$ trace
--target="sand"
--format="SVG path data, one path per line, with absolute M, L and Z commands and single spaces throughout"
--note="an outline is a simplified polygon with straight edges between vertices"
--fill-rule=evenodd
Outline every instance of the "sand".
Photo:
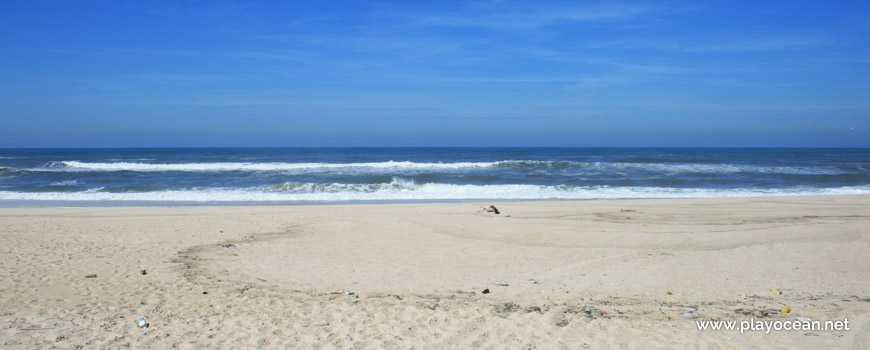
M 0 343 L 4 349 L 59 348 L 272 348 L 545 349 L 748 348 L 869 349 L 870 340 L 870 195 L 769 198 L 348 205 L 328 206 L 78 208 L 0 209 Z M 699 331 L 696 321 L 794 321 L 796 316 L 821 321 L 849 320 L 849 330 L 777 331 Z M 492 203 L 501 210 L 500 216 L 480 210 Z M 136 327 L 141 316 L 151 325 L 147 328 Z

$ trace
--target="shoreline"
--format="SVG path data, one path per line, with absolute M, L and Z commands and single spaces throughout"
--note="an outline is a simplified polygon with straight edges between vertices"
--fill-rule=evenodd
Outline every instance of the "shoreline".
M 501 199 L 497 198 L 487 199 L 380 199 L 370 200 L 309 200 L 287 201 L 188 201 L 132 200 L 64 200 L 0 199 L 0 210 L 17 208 L 24 209 L 57 208 L 149 208 L 172 207 L 274 207 L 372 205 L 407 205 L 505 203 L 537 203 L 560 202 L 613 201 L 622 201 L 677 200 L 768 199 L 870 196 L 864 193 L 852 194 L 788 194 L 777 193 L 768 195 L 735 196 L 715 197 L 660 197 L 638 198 L 562 198 L 540 199 Z
M 6 348 L 122 346 L 195 348 L 204 347 L 421 348 L 603 348 L 616 346 L 653 348 L 866 347 L 870 344 L 870 208 L 869 195 L 683 199 L 478 202 L 357 205 L 0 208 L 0 274 L 10 277 L 0 281 L 0 341 Z M 694 321 L 789 321 L 796 317 L 822 321 L 849 319 L 850 331 L 746 333 L 698 330 Z M 479 211 L 484 204 L 498 206 L 502 215 Z M 152 327 L 144 329 L 135 325 L 144 316 Z

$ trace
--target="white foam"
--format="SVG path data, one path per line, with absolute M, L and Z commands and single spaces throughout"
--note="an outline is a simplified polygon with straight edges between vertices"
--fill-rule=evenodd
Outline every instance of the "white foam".
M 77 180 L 66 180 L 68 181 L 63 181 L 51 183 L 52 186 L 72 186 L 77 185 L 79 184 Z
M 20 192 L 0 191 L 0 199 L 7 200 L 107 201 L 180 201 L 213 202 L 310 201 L 359 201 L 382 200 L 486 200 L 490 199 L 509 200 L 589 199 L 684 198 L 711 198 L 734 197 L 815 195 L 870 194 L 870 186 L 860 186 L 822 189 L 814 188 L 795 188 L 770 190 L 748 189 L 688 189 L 653 187 L 610 187 L 606 186 L 586 187 L 518 185 L 469 185 L 393 183 L 387 184 L 305 184 L 289 183 L 287 191 L 274 187 L 270 190 L 262 188 L 240 189 L 198 189 L 165 191 L 112 193 L 96 188 L 81 192 Z
M 355 170 L 364 170 L 423 171 L 427 170 L 440 171 L 486 169 L 496 167 L 520 167 L 524 166 L 554 168 L 573 171 L 578 175 L 603 172 L 648 171 L 672 174 L 679 173 L 708 173 L 713 174 L 744 173 L 823 175 L 845 174 L 843 171 L 830 167 L 769 166 L 726 164 L 678 164 L 656 163 L 618 163 L 522 160 L 506 160 L 491 162 L 467 162 L 445 163 L 398 161 L 354 163 L 276 163 L 221 162 L 211 163 L 179 163 L 101 162 L 94 163 L 75 161 L 63 161 L 51 163 L 46 167 L 27 169 L 33 171 L 113 171 L 158 172 L 168 171 L 185 172 L 254 171 L 274 171 L 297 172 Z
M 834 168 L 782 166 L 768 166 L 752 165 L 730 164 L 677 164 L 655 163 L 590 163 L 590 168 L 604 170 L 614 169 L 635 170 L 645 170 L 668 173 L 697 173 L 720 174 L 747 173 L 780 174 L 805 175 L 830 175 L 843 174 L 844 172 Z
M 104 171 L 129 171 L 146 172 L 175 171 L 184 172 L 207 171 L 282 171 L 347 169 L 358 168 L 381 169 L 440 170 L 478 168 L 495 166 L 497 162 L 432 163 L 400 162 L 393 161 L 362 163 L 235 163 L 231 162 L 217 163 L 190 163 L 168 164 L 136 163 L 126 162 L 104 163 L 90 163 L 75 161 L 64 161 L 55 163 L 61 167 L 38 168 L 33 170 L 62 171 L 69 170 Z

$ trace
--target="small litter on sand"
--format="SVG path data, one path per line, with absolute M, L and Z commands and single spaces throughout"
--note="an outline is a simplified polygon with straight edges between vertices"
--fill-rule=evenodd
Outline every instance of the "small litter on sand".
M 520 306 L 513 302 L 508 302 L 502 305 L 498 305 L 494 307 L 496 313 L 508 313 L 517 312 L 520 308 Z
M 480 293 L 485 294 L 489 294 L 490 292 L 491 291 L 487 288 L 488 289 L 485 289 Z
M 314 327 L 327 326 L 330 324 L 326 322 L 321 322 L 323 323 L 305 324 L 301 325 L 304 327 Z
M 494 205 L 490 205 L 490 207 L 488 208 L 482 207 L 482 211 L 489 212 L 491 212 L 498 215 L 500 212 Z
M 97 274 L 88 274 L 90 275 L 86 275 L 85 278 L 97 278 Z
M 684 319 L 688 319 L 695 318 L 699 316 L 699 312 L 695 311 L 691 312 L 688 312 L 680 314 L 680 317 Z

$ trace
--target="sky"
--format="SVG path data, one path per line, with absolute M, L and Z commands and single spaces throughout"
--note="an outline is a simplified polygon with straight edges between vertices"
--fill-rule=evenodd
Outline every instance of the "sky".
M 650 2 L 456 1 L 415 2 L 307 1 L 79 1 L 5 0 L 0 3 L 0 147 L 250 147 L 311 146 L 493 146 L 674 147 L 870 147 L 870 1 L 658 1 Z

